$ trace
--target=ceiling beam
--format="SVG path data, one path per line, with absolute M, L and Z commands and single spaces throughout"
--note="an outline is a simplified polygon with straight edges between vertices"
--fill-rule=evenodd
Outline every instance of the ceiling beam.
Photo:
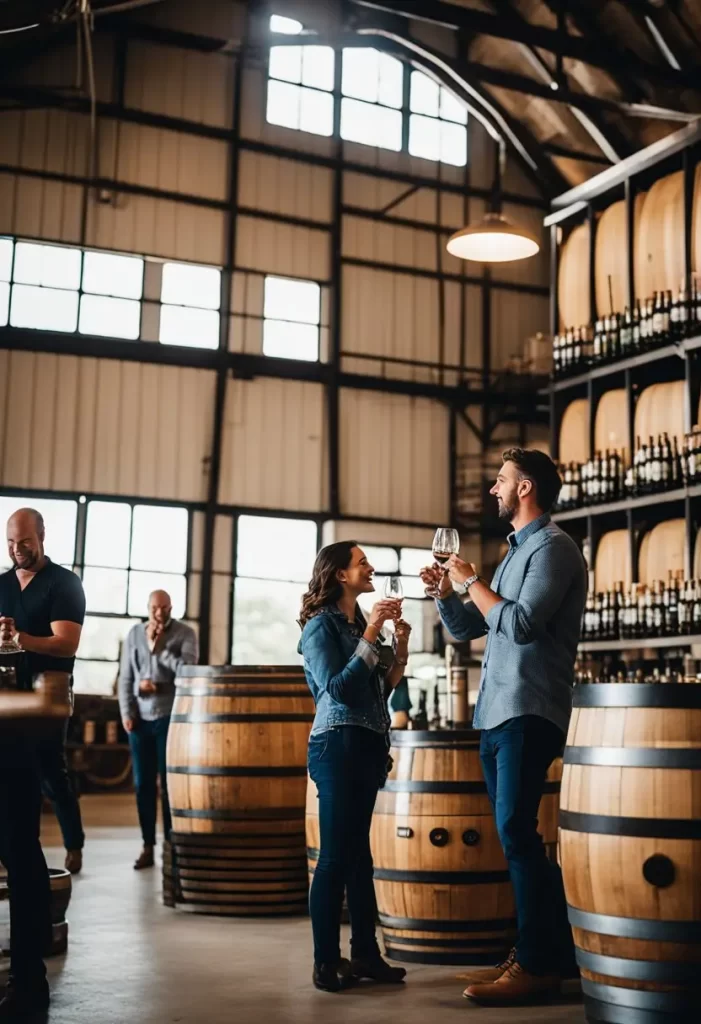
M 651 64 L 627 48 L 617 48 L 604 44 L 600 38 L 592 39 L 573 35 L 530 23 L 448 3 L 443 0 L 350 0 L 355 5 L 386 11 L 409 19 L 422 20 L 455 30 L 462 29 L 530 45 L 601 68 L 613 74 L 623 71 L 640 76 L 645 80 L 674 89 L 690 88 L 699 89 L 699 76 L 696 70 L 675 70 L 668 67 Z

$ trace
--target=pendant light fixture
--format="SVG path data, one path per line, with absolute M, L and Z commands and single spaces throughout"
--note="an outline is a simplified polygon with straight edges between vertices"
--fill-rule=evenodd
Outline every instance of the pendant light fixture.
M 458 258 L 487 263 L 507 262 L 528 258 L 539 252 L 540 244 L 536 237 L 528 231 L 512 222 L 501 213 L 501 181 L 502 167 L 505 157 L 505 148 L 502 143 L 497 142 L 495 156 L 495 172 L 489 209 L 478 223 L 469 225 L 452 235 L 447 244 L 447 249 L 450 254 Z

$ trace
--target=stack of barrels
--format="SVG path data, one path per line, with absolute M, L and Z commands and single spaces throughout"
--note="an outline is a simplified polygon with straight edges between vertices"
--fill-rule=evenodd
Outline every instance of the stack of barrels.
M 167 750 L 168 789 L 173 823 L 170 844 L 164 854 L 164 903 L 195 912 L 224 915 L 272 915 L 305 913 L 307 908 L 307 876 L 304 828 L 307 742 L 314 714 L 313 702 L 301 667 L 185 666 L 178 677 Z
M 701 689 L 690 684 L 580 684 L 575 688 L 574 707 L 564 758 L 560 823 L 560 857 L 588 1019 L 621 1024 L 690 1024 L 701 1019 Z

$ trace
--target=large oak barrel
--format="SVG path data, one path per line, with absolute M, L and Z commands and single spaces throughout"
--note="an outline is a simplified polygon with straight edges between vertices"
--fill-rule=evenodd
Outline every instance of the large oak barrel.
M 573 462 L 584 463 L 590 458 L 589 431 L 589 402 L 584 398 L 572 401 L 566 408 L 561 421 L 559 441 L 559 462 L 564 463 Z
M 669 572 L 683 572 L 686 576 L 686 521 L 680 517 L 663 521 L 644 535 L 641 544 L 638 559 L 639 572 L 638 577 L 641 582 L 649 586 L 657 580 L 666 582 Z
M 587 222 L 573 229 L 562 246 L 559 257 L 558 280 L 558 303 L 561 329 L 580 327 L 589 323 L 591 319 L 589 276 L 588 270 L 589 264 L 590 229 Z
M 595 450 L 603 452 L 607 449 L 627 452 L 629 448 L 628 423 L 628 406 L 627 391 L 623 388 L 606 391 L 602 396 L 597 405 L 595 420 Z
M 605 532 L 601 537 L 597 547 L 594 578 L 595 582 L 595 588 L 598 592 L 613 589 L 615 582 L 622 581 L 627 588 L 632 582 L 632 570 L 630 540 L 627 528 Z
M 650 385 L 639 396 L 635 410 L 635 436 L 640 438 L 646 445 L 650 436 L 655 439 L 666 431 L 671 439 L 676 436 L 680 445 L 683 441 L 685 430 L 684 412 L 685 408 L 685 381 L 674 381 Z
M 304 827 L 307 743 L 315 708 L 301 667 L 186 666 L 178 677 L 167 750 L 168 790 L 173 821 L 167 895 L 178 907 L 204 913 L 253 915 L 305 912 L 307 900 Z
M 627 240 L 627 216 L 625 200 L 621 200 L 611 204 L 601 215 L 596 226 L 595 249 L 595 283 L 597 312 L 600 317 L 612 312 L 622 312 L 629 303 L 628 289 Z M 642 192 L 636 196 L 634 214 L 634 237 L 638 230 L 645 196 Z M 588 273 L 588 264 L 582 266 L 582 277 Z
M 479 731 L 473 730 L 392 732 L 393 769 L 385 786 L 379 793 L 372 824 L 372 844 L 376 898 L 387 954 L 395 960 L 435 964 L 470 964 L 496 961 L 512 944 L 516 927 L 514 899 L 506 862 L 503 856 L 479 761 Z M 553 855 L 556 841 L 561 761 L 553 763 L 539 812 L 540 830 Z
M 654 291 L 671 290 L 676 296 L 682 282 L 684 274 L 684 226 L 683 173 L 679 171 L 666 176 L 655 182 L 645 196 L 634 241 L 636 295 L 641 299 L 651 297 Z
M 701 1019 L 701 718 L 701 686 L 686 684 L 591 684 L 575 687 L 574 708 L 564 758 L 560 821 L 560 857 L 588 1019 L 613 1024 L 686 1024 Z
M 72 896 L 72 879 L 70 873 L 63 868 L 49 868 L 51 899 L 50 907 L 51 917 L 51 936 L 48 947 L 44 951 L 45 956 L 57 955 L 66 952 L 68 941 L 68 923 L 66 919 L 66 913 Z M 4 867 L 0 867 L 0 902 L 9 898 L 9 890 L 7 880 L 7 873 Z M 9 936 L 8 934 L 6 955 L 9 955 Z

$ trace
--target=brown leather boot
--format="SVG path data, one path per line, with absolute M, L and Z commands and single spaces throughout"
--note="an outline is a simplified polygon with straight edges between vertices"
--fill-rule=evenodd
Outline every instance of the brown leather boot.
M 68 850 L 65 859 L 65 869 L 73 875 L 81 872 L 83 864 L 82 851 L 83 850 L 77 849 L 75 850 Z
M 547 996 L 559 990 L 561 978 L 557 975 L 534 975 L 529 973 L 515 961 L 495 982 L 470 985 L 464 992 L 464 996 L 482 1005 L 516 1005 L 537 1000 L 540 997 Z
M 494 982 L 504 974 L 512 965 L 516 959 L 516 948 L 512 947 L 505 959 L 500 963 L 492 967 L 471 969 L 461 973 L 456 976 L 458 980 L 465 981 L 471 984 L 486 983 Z
M 154 847 L 144 845 L 141 853 L 133 865 L 134 870 L 140 870 L 154 866 Z

